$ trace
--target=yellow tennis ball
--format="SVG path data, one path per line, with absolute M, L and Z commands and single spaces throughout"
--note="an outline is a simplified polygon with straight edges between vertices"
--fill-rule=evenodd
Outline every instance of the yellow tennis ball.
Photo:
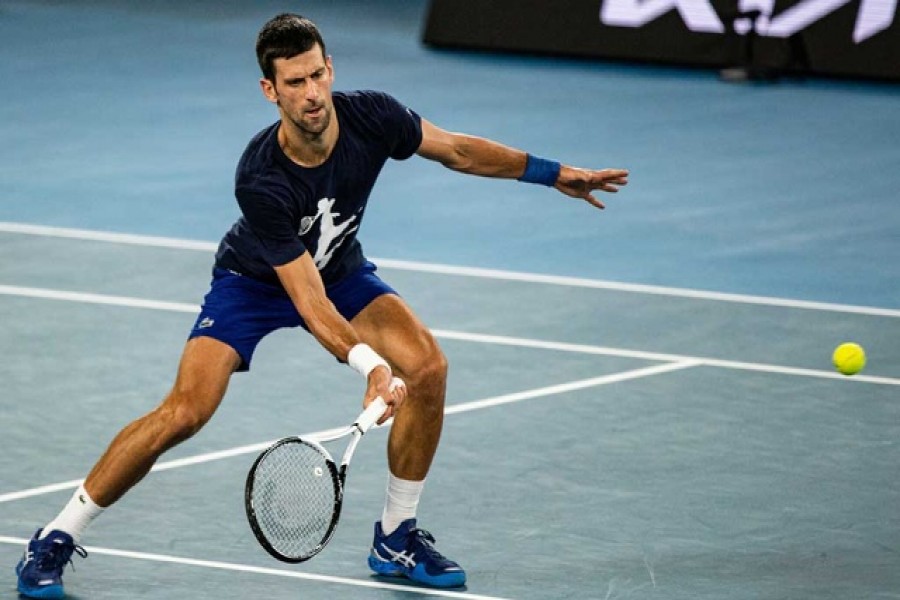
M 864 367 L 866 363 L 866 357 L 864 349 L 859 344 L 849 342 L 840 344 L 835 350 L 832 357 L 835 368 L 844 375 L 853 375 L 861 371 Z

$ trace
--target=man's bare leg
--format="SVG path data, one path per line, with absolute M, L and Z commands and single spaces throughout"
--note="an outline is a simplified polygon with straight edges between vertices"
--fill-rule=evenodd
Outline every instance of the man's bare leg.
M 375 299 L 351 321 L 360 338 L 388 361 L 396 375 L 405 380 L 409 395 L 394 418 L 388 444 L 388 455 L 390 470 L 396 477 L 418 481 L 425 479 L 438 445 L 442 429 L 447 373 L 447 361 L 432 335 L 401 298 L 392 294 L 385 294 Z
M 402 299 L 391 293 L 377 298 L 351 321 L 361 339 L 387 360 L 395 373 L 407 383 L 408 395 L 395 415 L 388 443 L 389 473 L 385 505 L 380 522 L 376 523 L 373 543 L 368 560 L 369 567 L 380 575 L 406 577 L 415 582 L 437 587 L 457 587 L 465 584 L 467 574 L 459 565 L 440 554 L 436 549 L 431 534 L 417 527 L 416 514 L 420 496 L 441 436 L 447 376 L 447 361 L 433 337 Z
M 128 425 L 117 435 L 89 474 L 83 486 L 63 510 L 43 531 L 44 535 L 54 530 L 64 531 L 78 540 L 85 529 L 103 508 L 110 506 L 144 477 L 162 453 L 195 434 L 211 418 L 224 396 L 231 375 L 239 364 L 238 355 L 230 346 L 208 337 L 198 337 L 187 342 L 180 363 L 175 383 L 171 391 L 157 408 Z

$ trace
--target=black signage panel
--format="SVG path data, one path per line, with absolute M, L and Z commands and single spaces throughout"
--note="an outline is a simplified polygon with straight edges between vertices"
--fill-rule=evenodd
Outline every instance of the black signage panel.
M 897 0 L 469 0 L 432 0 L 424 32 L 424 43 L 437 46 L 559 54 L 565 55 L 659 62 L 713 67 L 744 66 L 766 71 L 900 80 L 900 24 L 897 20 Z

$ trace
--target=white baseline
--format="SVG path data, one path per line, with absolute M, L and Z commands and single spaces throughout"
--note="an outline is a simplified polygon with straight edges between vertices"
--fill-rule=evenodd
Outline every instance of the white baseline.
M 319 582 L 385 590 L 422 595 L 434 596 L 464 600 L 505 600 L 497 597 L 461 592 L 457 592 L 385 583 L 368 580 L 364 580 L 269 568 L 226 562 L 195 559 L 166 555 L 89 546 L 85 549 L 91 554 L 103 555 L 124 558 L 197 567 L 307 580 Z M 0 543 L 24 546 L 29 541 L 23 538 L 0 536 Z
M 447 406 L 444 411 L 446 415 L 458 414 L 531 399 L 551 396 L 594 387 L 652 376 L 698 366 L 696 361 L 679 361 L 580 380 L 538 388 Z M 215 461 L 251 453 L 261 452 L 270 446 L 275 440 L 268 441 L 157 463 L 151 468 L 151 472 L 157 472 Z M 0 504 L 8 502 L 75 488 L 83 483 L 83 478 L 45 485 L 15 492 L 0 494 Z M 302 434 L 301 437 L 318 438 L 326 438 L 342 428 Z M 376 425 L 373 429 L 387 426 L 392 420 L 380 426 Z
M 830 303 L 670 287 L 628 283 L 582 278 L 529 273 L 380 258 L 372 258 L 381 268 L 460 276 L 607 290 L 652 295 L 657 295 L 715 301 L 845 313 L 900 318 L 900 309 Z M 218 243 L 174 238 L 46 226 L 0 221 L 0 232 L 113 243 L 131 245 L 211 252 L 215 252 Z
M 770 364 L 725 360 L 715 358 L 641 351 L 599 346 L 464 332 L 450 330 L 432 329 L 432 334 L 439 338 L 481 343 L 535 348 L 589 354 L 614 356 L 664 362 L 689 362 L 721 368 L 782 374 L 838 380 L 847 382 L 892 385 L 900 385 L 899 378 L 859 375 L 847 377 L 831 371 L 797 368 Z M 138 298 L 18 286 L 0 285 L 0 295 L 7 295 L 76 302 L 119 306 L 176 312 L 198 313 L 199 305 L 150 300 Z

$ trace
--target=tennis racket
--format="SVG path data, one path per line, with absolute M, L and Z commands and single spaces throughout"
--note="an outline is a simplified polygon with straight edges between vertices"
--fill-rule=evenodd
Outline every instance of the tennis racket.
M 322 551 L 334 534 L 340 515 L 348 466 L 359 441 L 387 410 L 387 403 L 378 396 L 359 416 L 352 425 L 318 438 L 287 437 L 275 442 L 256 459 L 248 474 L 245 489 L 245 509 L 250 526 L 261 546 L 276 559 L 291 563 L 306 561 Z M 340 439 L 346 436 L 352 436 L 338 466 L 322 444 Z M 395 377 L 391 389 L 403 383 Z

